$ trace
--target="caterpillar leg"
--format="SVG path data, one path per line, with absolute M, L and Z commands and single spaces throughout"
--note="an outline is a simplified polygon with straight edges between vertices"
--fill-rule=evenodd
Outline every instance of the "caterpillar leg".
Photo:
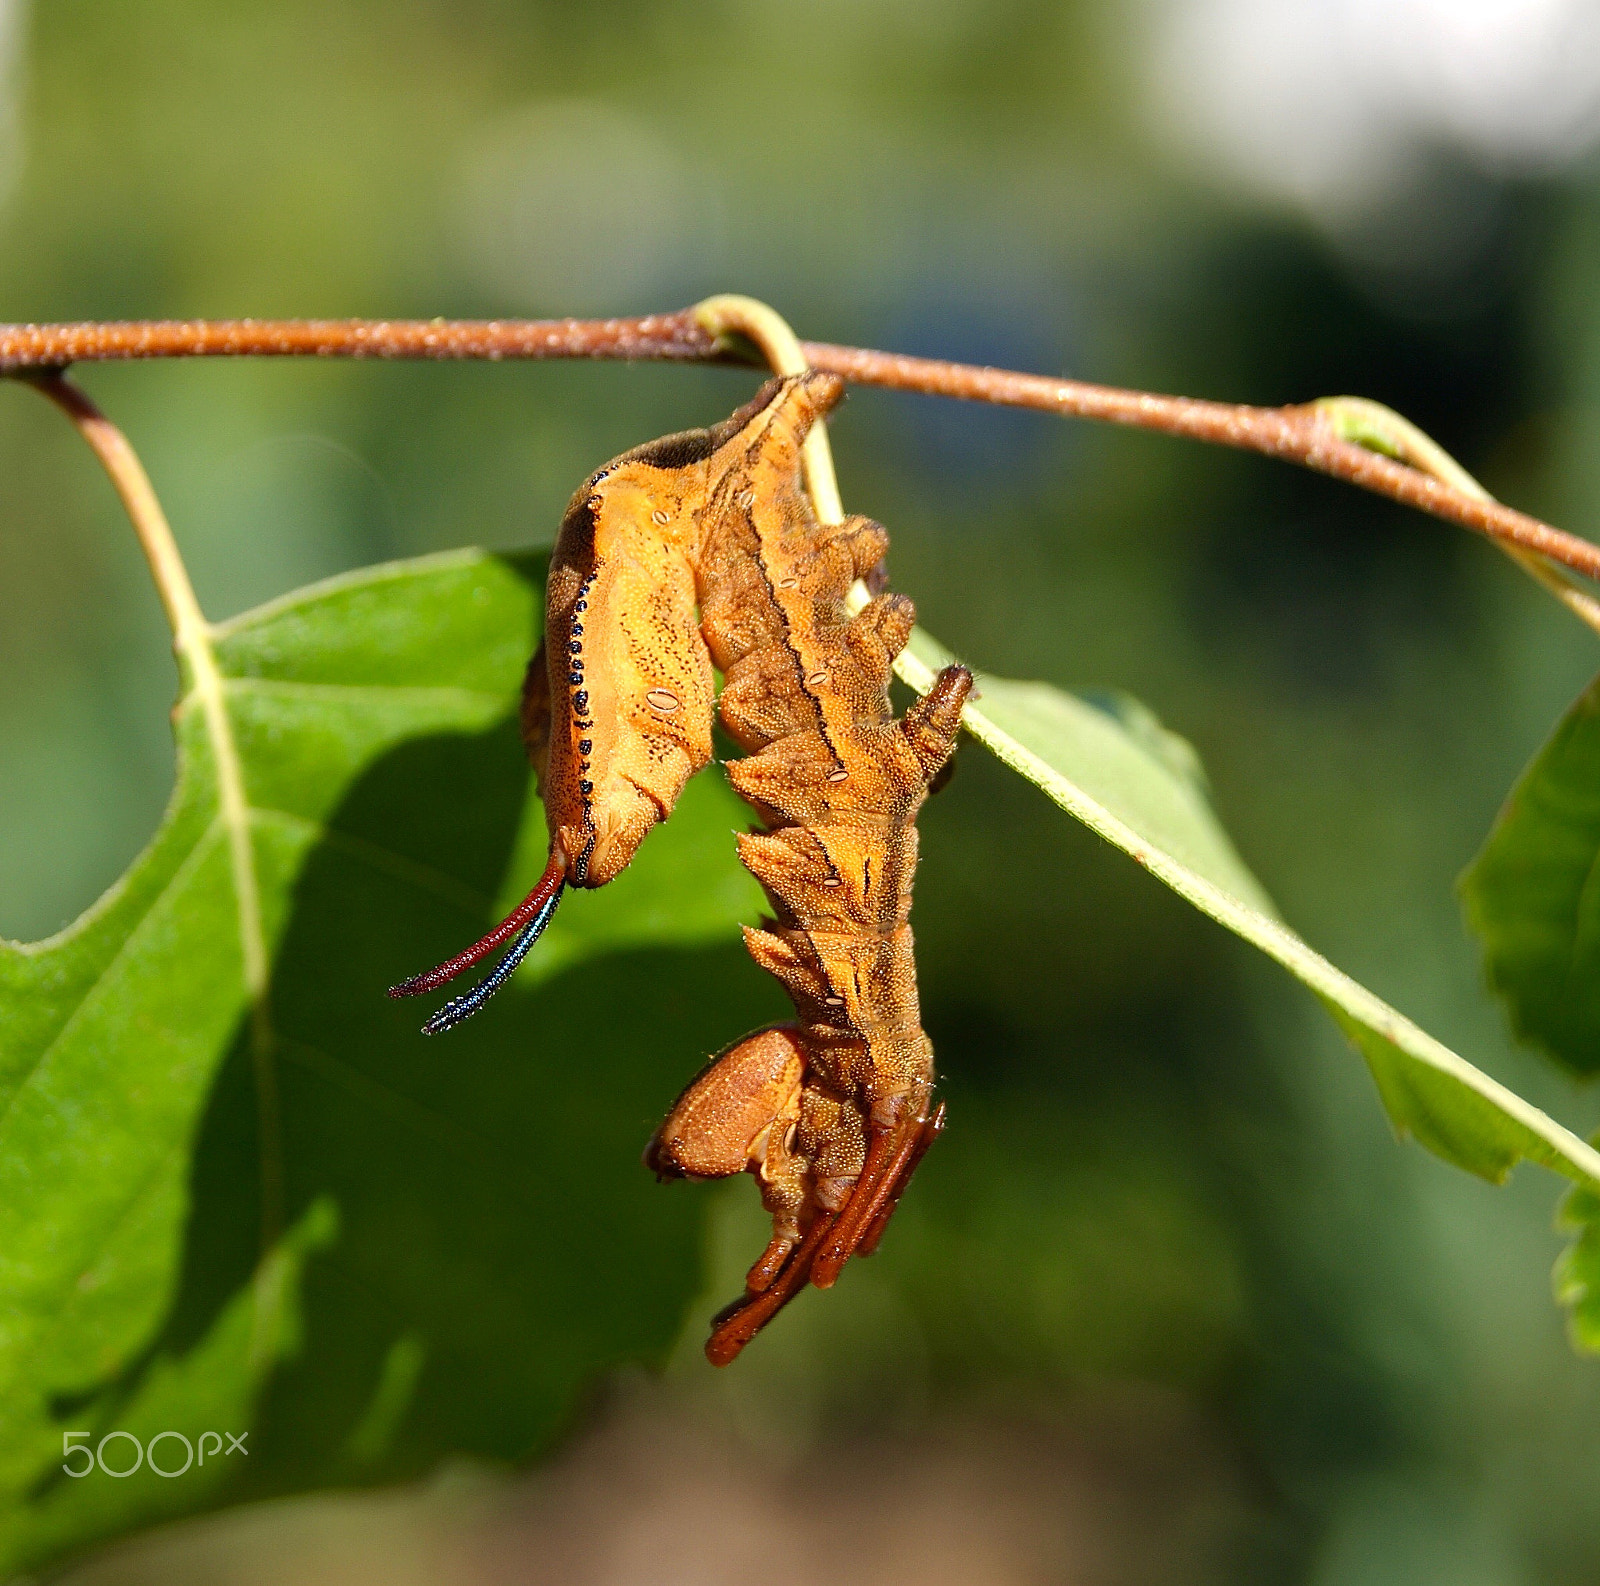
M 839 1212 L 817 1209 L 804 1237 L 759 1287 L 754 1281 L 747 1283 L 747 1293 L 716 1314 L 705 1352 L 712 1365 L 728 1364 L 807 1284 L 828 1288 L 851 1255 L 866 1255 L 874 1253 L 903 1191 L 922 1157 L 944 1129 L 945 1109 L 942 1102 L 928 1118 L 908 1106 L 890 1126 L 872 1134 L 868 1157 L 849 1199 Z
M 730 1364 L 748 1343 L 809 1281 L 815 1251 L 830 1231 L 835 1221 L 835 1213 L 820 1213 L 793 1252 L 789 1260 L 763 1290 L 742 1296 L 714 1316 L 711 1335 L 705 1347 L 705 1353 L 711 1364 L 719 1366 Z
M 906 1097 L 897 1112 L 881 1125 L 875 1119 L 869 1125 L 867 1159 L 852 1192 L 826 1240 L 819 1247 L 812 1264 L 811 1283 L 820 1288 L 832 1287 L 845 1263 L 871 1240 L 871 1249 L 875 1249 L 907 1179 L 943 1127 L 944 1111 L 942 1105 L 932 1117 Z
M 901 731 L 923 769 L 925 783 L 935 778 L 950 756 L 959 733 L 961 709 L 973 687 L 973 675 L 965 666 L 949 665 L 940 671 L 928 693 L 907 710 L 901 722 Z
M 946 1121 L 946 1107 L 941 1101 L 933 1114 L 921 1127 L 893 1181 L 890 1193 L 867 1225 L 855 1254 L 862 1257 L 870 1256 L 875 1252 L 905 1188 L 925 1154 L 943 1131 Z

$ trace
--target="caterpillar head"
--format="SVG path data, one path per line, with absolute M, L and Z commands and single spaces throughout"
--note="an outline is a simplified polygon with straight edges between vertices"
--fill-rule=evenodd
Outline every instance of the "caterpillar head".
M 625 869 L 650 831 L 670 814 L 689 777 L 710 761 L 714 696 L 712 661 L 700 631 L 695 558 L 725 470 L 752 446 L 760 446 L 782 476 L 798 476 L 800 445 L 813 422 L 836 403 L 844 387 L 836 376 L 812 373 L 769 382 L 754 399 L 717 426 L 671 435 L 624 453 L 590 476 L 568 505 L 552 553 L 546 597 L 545 636 L 525 678 L 521 725 L 551 830 L 550 862 L 540 882 L 517 909 L 473 946 L 441 965 L 390 988 L 396 998 L 428 992 L 504 948 L 495 970 L 465 994 L 449 1001 L 422 1028 L 440 1034 L 473 1014 L 506 982 L 547 926 L 566 887 L 601 887 Z

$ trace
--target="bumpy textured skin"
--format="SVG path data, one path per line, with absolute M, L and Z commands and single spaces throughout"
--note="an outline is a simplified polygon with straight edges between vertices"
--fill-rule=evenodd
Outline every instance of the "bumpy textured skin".
M 724 1361 L 808 1279 L 825 1287 L 854 1248 L 874 1245 L 900 1186 L 940 1125 L 929 1118 L 934 1056 L 920 1023 L 909 909 L 917 854 L 916 813 L 953 747 L 971 674 L 948 667 L 929 694 L 896 722 L 887 697 L 893 659 L 910 636 L 915 611 L 906 597 L 881 592 L 853 618 L 843 604 L 853 580 L 879 572 L 888 535 L 864 518 L 821 525 L 801 485 L 800 448 L 807 432 L 843 395 L 837 377 L 812 373 L 772 382 L 723 424 L 638 447 L 597 472 L 572 500 L 556 543 L 548 586 L 547 645 L 530 668 L 522 719 L 557 852 L 575 885 L 600 886 L 619 872 L 711 753 L 712 667 L 724 674 L 720 719 L 746 756 L 727 768 L 734 789 L 754 808 L 760 825 L 738 841 L 741 860 L 763 885 L 774 917 L 745 934 L 751 956 L 785 984 L 798 1022 L 751 1036 L 717 1057 L 685 1091 L 648 1147 L 645 1161 L 664 1177 L 754 1172 L 774 1221 L 774 1241 L 751 1275 L 748 1297 L 725 1314 L 708 1352 Z
M 700 530 L 697 509 L 704 496 L 704 464 L 674 467 L 671 438 L 620 456 L 591 477 L 568 504 L 553 552 L 547 588 L 546 639 L 530 666 L 523 708 L 524 733 L 549 818 L 553 848 L 565 855 L 572 884 L 599 887 L 624 869 L 651 828 L 670 813 L 688 778 L 710 761 L 714 690 L 710 660 L 699 631 L 693 565 Z

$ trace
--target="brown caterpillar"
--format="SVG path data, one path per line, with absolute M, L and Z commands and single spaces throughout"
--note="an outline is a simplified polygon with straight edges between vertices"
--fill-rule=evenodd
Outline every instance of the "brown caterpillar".
M 943 1126 L 944 1107 L 932 1108 L 933 1052 L 920 1024 L 909 912 L 916 851 L 915 814 L 952 751 L 972 674 L 950 666 L 898 722 L 887 696 L 892 661 L 910 637 L 915 611 L 907 597 L 880 593 L 852 618 L 844 602 L 852 582 L 880 571 L 888 534 L 866 518 L 822 525 L 801 485 L 800 447 L 811 427 L 841 399 L 843 381 L 815 372 L 773 381 L 721 425 L 667 437 L 627 452 L 592 475 L 566 510 L 549 569 L 545 637 L 524 684 L 523 730 L 551 827 L 550 862 L 538 886 L 500 926 L 463 954 L 392 989 L 392 996 L 427 992 L 509 942 L 495 971 L 423 1026 L 435 1034 L 472 1015 L 509 976 L 549 921 L 565 886 L 600 887 L 618 874 L 711 755 L 713 668 L 722 672 L 721 723 L 748 756 L 729 765 L 730 782 L 761 823 L 738 840 L 741 860 L 763 885 L 775 917 L 744 933 L 751 956 L 786 985 L 798 1019 L 750 1035 L 715 1057 L 682 1093 L 646 1149 L 645 1162 L 661 1177 L 717 1177 L 750 1170 L 773 1219 L 773 1240 L 748 1274 L 746 1294 L 716 1317 L 706 1354 L 723 1365 L 807 1282 L 829 1288 L 850 1255 L 875 1249 L 907 1179 Z

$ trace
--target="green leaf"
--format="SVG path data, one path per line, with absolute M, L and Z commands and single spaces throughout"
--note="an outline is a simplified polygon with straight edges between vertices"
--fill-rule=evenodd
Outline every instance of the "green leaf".
M 1600 1071 L 1600 679 L 1596 679 L 1575 702 L 1548 742 L 1517 781 L 1480 854 L 1462 877 L 1461 891 L 1468 924 L 1481 942 L 1489 984 L 1505 999 L 1515 1033 L 1538 1046 L 1569 1071 L 1584 1077 Z
M 30 1494 L 31 1502 L 8 1509 L 2 1534 L 8 1559 L 41 1559 L 61 1554 L 93 1534 L 114 1535 L 154 1520 L 177 1517 L 214 1501 L 250 1458 L 249 1434 L 254 1402 L 267 1374 L 296 1344 L 300 1280 L 305 1256 L 332 1242 L 336 1221 L 330 1202 L 315 1204 L 262 1264 L 254 1280 L 232 1298 L 197 1345 L 180 1359 L 164 1356 L 154 1361 L 116 1406 L 113 1428 L 91 1410 L 57 1436 L 57 1456 L 65 1456 L 67 1443 L 98 1453 L 105 1463 L 70 1479 L 64 1466 L 84 1467 L 84 1453 L 57 1458 L 47 1479 Z M 128 1476 L 108 1477 L 105 1470 L 121 1471 L 136 1466 Z
M 597 1370 L 664 1350 L 697 1286 L 697 1206 L 652 1184 L 637 1157 L 652 1124 L 703 1056 L 769 1015 L 770 989 L 737 951 L 735 925 L 759 900 L 727 837 L 741 809 L 717 779 L 699 778 L 668 826 L 612 888 L 569 898 L 534 958 L 485 1017 L 437 1041 L 416 1033 L 425 1008 L 388 1001 L 386 985 L 457 950 L 526 890 L 542 866 L 545 835 L 514 726 L 517 689 L 539 629 L 543 562 L 462 552 L 366 571 L 306 590 L 215 629 L 185 660 L 176 791 L 159 832 L 125 877 L 72 927 L 41 944 L 0 944 L 0 1568 L 26 1566 L 130 1525 L 243 1495 L 420 1470 L 449 1450 L 512 1458 L 549 1436 Z M 250 1456 L 171 1479 L 62 1476 L 62 1432 L 246 1431 Z
M 979 676 L 979 699 L 964 711 L 963 724 L 1001 760 L 1191 903 L 1272 957 L 1316 992 L 1369 1064 L 1392 1123 L 1447 1160 L 1499 1183 L 1521 1157 L 1538 1162 L 1584 1185 L 1600 1190 L 1600 1153 L 1451 1051 L 1327 962 L 1280 921 L 1265 893 L 1239 857 L 1209 806 L 1192 754 L 1144 713 L 1103 709 L 1050 686 Z M 919 630 L 896 669 L 913 688 L 925 690 L 951 655 Z
M 1598 677 L 1580 696 L 1514 786 L 1479 855 L 1463 875 L 1460 889 L 1467 921 L 1482 946 L 1488 982 L 1505 1001 L 1514 1031 L 1580 1078 L 1600 1072 L 1600 681 Z M 1571 1334 L 1577 1347 L 1600 1353 L 1600 1197 L 1586 1186 L 1570 1192 L 1560 1214 L 1561 1225 L 1578 1235 L 1555 1269 L 1556 1295 L 1571 1308 Z
M 1560 1228 L 1575 1235 L 1573 1242 L 1557 1261 L 1554 1274 L 1554 1288 L 1557 1300 L 1569 1307 L 1569 1330 L 1574 1347 L 1600 1355 L 1600 1196 L 1582 1185 L 1570 1191 L 1563 1201 L 1557 1221 Z

